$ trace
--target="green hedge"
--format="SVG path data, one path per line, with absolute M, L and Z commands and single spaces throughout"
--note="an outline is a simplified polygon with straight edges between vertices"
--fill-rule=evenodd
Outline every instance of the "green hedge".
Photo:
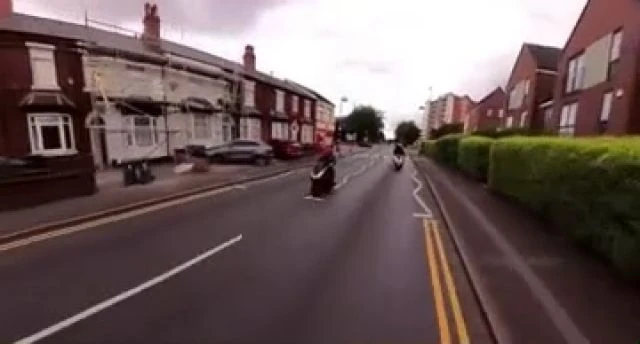
M 435 155 L 435 140 L 426 140 L 428 141 L 423 141 L 421 144 L 419 153 L 422 155 L 429 157 L 434 157 Z
M 460 140 L 465 136 L 462 134 L 450 134 L 442 137 L 437 140 L 436 139 L 434 156 L 435 160 L 444 164 L 448 165 L 452 167 L 457 167 L 457 163 L 458 147 Z
M 491 188 L 515 199 L 541 214 L 579 243 L 594 250 L 610 260 L 625 275 L 640 280 L 640 138 L 615 139 L 611 138 L 573 139 L 542 137 L 514 137 L 496 140 L 491 151 L 488 183 Z
M 495 140 L 486 137 L 478 136 L 470 136 L 460 140 L 458 151 L 458 165 L 461 170 L 472 177 L 482 181 L 486 181 L 489 165 L 491 148 Z

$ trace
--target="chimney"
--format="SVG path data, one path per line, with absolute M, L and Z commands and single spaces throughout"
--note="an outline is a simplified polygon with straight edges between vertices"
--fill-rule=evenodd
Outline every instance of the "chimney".
M 13 5 L 12 0 L 0 0 L 0 19 L 4 19 L 10 17 L 13 13 Z
M 245 47 L 245 51 L 243 57 L 243 63 L 246 70 L 251 71 L 256 71 L 256 58 L 254 50 L 254 47 L 251 45 L 246 45 Z
M 156 4 L 151 4 L 147 2 L 144 6 L 144 12 L 143 25 L 144 27 L 142 36 L 143 40 L 154 41 L 159 41 L 161 37 L 160 36 L 160 18 L 158 14 L 158 9 Z M 5 0 L 0 0 L 1 1 Z

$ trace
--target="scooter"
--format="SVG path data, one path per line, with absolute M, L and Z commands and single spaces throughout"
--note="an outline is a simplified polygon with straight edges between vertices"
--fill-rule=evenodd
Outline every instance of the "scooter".
M 335 163 L 333 162 L 328 163 L 322 162 L 318 162 L 314 167 L 310 175 L 311 183 L 311 189 L 310 193 L 312 197 L 321 197 L 330 194 L 333 190 L 335 186 L 335 168 L 334 170 Z
M 395 170 L 398 171 L 402 169 L 404 162 L 404 156 L 400 155 L 394 155 L 393 158 L 393 165 Z

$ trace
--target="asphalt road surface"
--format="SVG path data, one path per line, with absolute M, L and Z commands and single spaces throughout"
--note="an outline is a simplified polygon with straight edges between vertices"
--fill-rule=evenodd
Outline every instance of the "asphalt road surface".
M 9 249 L 0 247 L 0 342 L 87 343 L 491 343 L 464 273 L 430 196 L 420 188 L 410 161 L 399 173 L 391 170 L 390 147 L 381 146 L 362 154 L 341 159 L 336 167 L 340 189 L 323 201 L 304 199 L 309 189 L 308 171 L 299 171 L 275 178 L 217 192 L 210 195 L 82 226 L 76 232 Z M 431 209 L 434 218 L 426 217 Z

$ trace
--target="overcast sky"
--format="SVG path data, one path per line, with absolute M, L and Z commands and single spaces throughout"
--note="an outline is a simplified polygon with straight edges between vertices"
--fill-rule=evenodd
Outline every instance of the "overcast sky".
M 429 97 L 429 86 L 433 87 L 434 96 L 449 91 L 469 95 L 477 101 L 495 87 L 504 84 L 523 41 L 559 46 L 563 45 L 586 0 L 306 0 L 158 0 L 164 37 L 240 62 L 244 45 L 248 43 L 255 45 L 258 69 L 280 77 L 295 80 L 319 91 L 337 104 L 340 96 L 345 95 L 352 102 L 343 109 L 346 114 L 354 103 L 369 103 L 385 111 L 390 130 L 399 119 L 418 119 L 418 109 Z M 83 21 L 85 8 L 91 18 L 140 31 L 144 0 L 14 0 L 15 11 L 77 22 Z

